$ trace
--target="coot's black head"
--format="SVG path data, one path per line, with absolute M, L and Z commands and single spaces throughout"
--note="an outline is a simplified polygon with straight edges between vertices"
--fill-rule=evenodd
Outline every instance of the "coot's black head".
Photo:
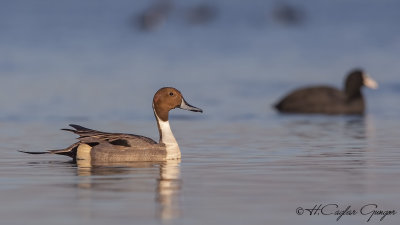
M 345 82 L 345 92 L 348 98 L 350 99 L 354 98 L 361 97 L 361 88 L 364 86 L 368 87 L 372 89 L 376 89 L 378 86 L 377 82 L 375 81 L 367 75 L 366 74 L 365 72 L 360 69 L 356 69 L 352 71 L 348 74 L 348 75 Z

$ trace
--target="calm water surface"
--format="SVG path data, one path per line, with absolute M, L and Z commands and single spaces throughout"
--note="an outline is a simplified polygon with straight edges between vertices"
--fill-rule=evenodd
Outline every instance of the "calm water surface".
M 379 210 L 400 210 L 400 133 L 399 74 L 400 30 L 398 25 L 400 4 L 396 1 L 351 0 L 347 1 L 285 1 L 298 6 L 306 14 L 301 25 L 285 26 L 270 17 L 275 1 L 214 1 L 219 13 L 215 20 L 206 25 L 192 26 L 184 21 L 186 11 L 201 1 L 175 1 L 174 9 L 164 24 L 150 32 L 141 32 L 131 21 L 152 3 L 148 1 L 67 1 L 60 3 L 49 1 L 2 1 L 0 12 L 0 100 L 0 210 L 1 225 L 39 224 L 231 224 L 366 224 L 369 215 L 344 216 L 337 222 L 337 216 L 296 215 L 297 208 L 311 209 L 316 205 L 337 204 L 340 211 L 350 207 L 358 212 L 363 205 L 377 204 Z M 16 150 L 38 150 L 63 148 L 75 141 L 75 135 L 59 130 L 73 123 L 105 131 L 141 134 L 159 140 L 151 106 L 152 95 L 160 86 L 174 86 L 181 90 L 188 102 L 203 109 L 203 114 L 174 110 L 171 114 L 171 125 L 182 151 L 183 159 L 179 161 L 100 165 L 96 166 L 72 164 L 66 156 L 25 155 Z M 356 66 L 364 67 L 380 84 L 378 91 L 364 90 L 368 108 L 366 116 L 323 116 L 279 115 L 270 106 L 286 92 L 301 85 L 322 83 L 341 87 L 344 74 Z M 399 224 L 399 213 L 381 220 L 378 216 L 372 217 L 370 224 Z
M 173 127 L 183 152 L 183 158 L 181 162 L 174 161 L 162 163 L 137 163 L 118 165 L 107 165 L 91 167 L 69 163 L 67 157 L 46 156 L 42 157 L 24 155 L 15 151 L 17 146 L 21 148 L 61 147 L 73 141 L 71 136 L 57 131 L 57 124 L 2 123 L 2 153 L 0 177 L 1 219 L 6 224 L 102 224 L 118 223 L 153 224 L 166 223 L 189 224 L 241 224 L 250 222 L 254 224 L 279 223 L 316 223 L 336 224 L 336 216 L 298 216 L 295 211 L 297 207 L 311 208 L 316 204 L 339 204 L 343 211 L 349 205 L 356 209 L 366 204 L 374 203 L 383 209 L 398 209 L 400 180 L 396 179 L 400 171 L 398 147 L 400 143 L 395 134 L 399 125 L 388 121 L 378 121 L 372 117 L 360 118 L 346 118 L 324 117 L 316 118 L 271 116 L 269 123 L 260 120 L 228 123 L 197 121 L 173 121 Z M 154 122 L 143 123 L 129 122 L 123 125 L 119 123 L 96 123 L 99 128 L 118 131 L 133 127 L 141 131 L 154 132 Z M 360 224 L 367 220 L 365 215 L 343 217 L 343 221 Z M 397 215 L 384 218 L 383 224 L 397 224 L 399 220 Z M 381 218 L 373 217 L 374 224 Z

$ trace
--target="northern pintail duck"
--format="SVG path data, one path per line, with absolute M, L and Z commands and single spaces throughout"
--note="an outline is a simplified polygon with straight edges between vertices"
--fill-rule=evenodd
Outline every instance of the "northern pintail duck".
M 348 74 L 345 82 L 343 91 L 329 86 L 315 86 L 298 89 L 290 93 L 277 103 L 275 107 L 278 111 L 286 113 L 303 113 L 334 114 L 363 114 L 365 110 L 365 104 L 361 89 L 364 86 L 374 89 L 378 88 L 378 84 L 363 71 L 359 69 L 355 69 Z
M 158 143 L 150 138 L 138 135 L 119 133 L 107 133 L 86 128 L 78 125 L 70 124 L 73 129 L 61 129 L 72 132 L 79 135 L 79 141 L 64 149 L 58 150 L 50 150 L 43 152 L 29 152 L 23 151 L 24 153 L 35 154 L 53 154 L 66 155 L 71 157 L 75 160 L 89 160 L 93 163 L 100 162 L 120 162 L 143 161 L 162 161 L 172 159 L 181 159 L 181 153 L 177 142 L 171 130 L 168 118 L 169 111 L 175 108 L 179 108 L 196 112 L 202 112 L 202 110 L 187 103 L 179 90 L 171 87 L 165 87 L 158 90 L 154 96 L 152 106 L 157 122 L 160 138 Z

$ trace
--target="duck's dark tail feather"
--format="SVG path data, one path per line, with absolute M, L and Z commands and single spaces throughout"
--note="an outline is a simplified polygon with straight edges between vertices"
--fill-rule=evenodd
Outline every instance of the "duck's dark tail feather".
M 79 142 L 78 142 L 64 149 L 54 150 L 48 150 L 43 152 L 39 152 L 23 151 L 20 150 L 19 152 L 30 154 L 54 154 L 65 155 L 75 159 L 76 157 L 77 149 L 79 145 Z
M 40 152 L 34 152 L 26 151 L 18 150 L 18 152 L 20 152 L 30 154 L 51 154 L 51 152 L 50 151 Z
M 97 131 L 84 127 L 83 127 L 79 125 L 71 124 L 68 125 L 72 127 L 76 130 L 65 128 L 60 130 L 62 130 L 67 131 L 79 134 L 79 133 L 84 132 L 97 132 Z

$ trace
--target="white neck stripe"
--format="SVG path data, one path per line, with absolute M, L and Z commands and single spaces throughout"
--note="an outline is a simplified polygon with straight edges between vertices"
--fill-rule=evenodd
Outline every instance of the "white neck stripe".
M 165 144 L 167 153 L 167 159 L 176 159 L 181 157 L 181 155 L 179 147 L 170 127 L 169 121 L 164 121 L 159 118 L 155 110 L 153 104 L 153 108 L 154 112 L 158 125 L 160 136 L 160 144 Z

